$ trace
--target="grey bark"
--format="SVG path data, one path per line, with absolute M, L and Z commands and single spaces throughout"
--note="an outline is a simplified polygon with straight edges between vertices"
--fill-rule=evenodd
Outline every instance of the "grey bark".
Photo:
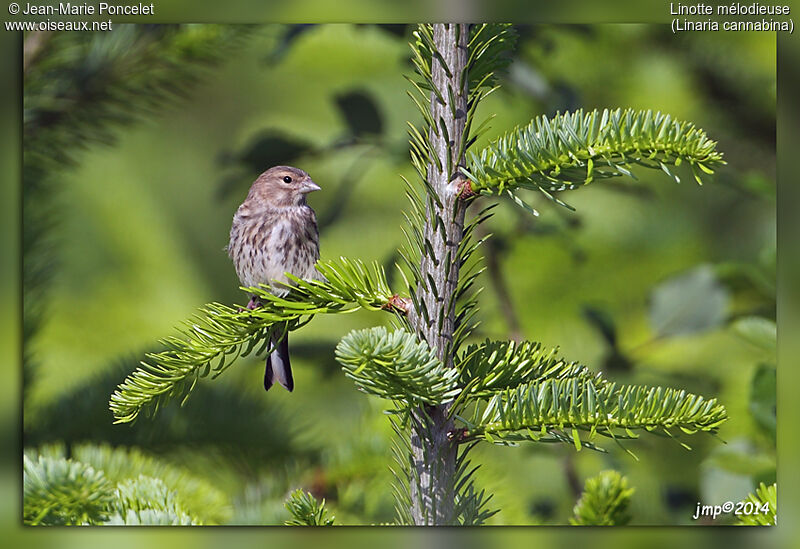
M 455 293 L 458 282 L 460 265 L 458 249 L 463 237 L 465 204 L 459 197 L 457 169 L 464 159 L 459 156 L 466 119 L 468 78 L 462 76 L 467 63 L 469 30 L 467 24 L 437 24 L 433 26 L 435 44 L 446 66 L 435 55 L 432 61 L 433 82 L 443 98 L 442 103 L 433 92 L 430 100 L 433 119 L 445 127 L 431 127 L 429 135 L 433 154 L 439 159 L 439 163 L 432 160 L 428 167 L 428 180 L 441 204 L 429 203 L 424 234 L 431 246 L 421 257 L 421 274 L 424 281 L 417 290 L 417 299 L 424 303 L 429 316 L 413 315 L 412 323 L 418 335 L 428 343 L 445 365 L 454 367 L 451 346 L 455 325 Z M 448 405 L 426 407 L 416 413 L 411 435 L 411 445 L 415 463 L 416 478 L 411 482 L 412 517 L 416 525 L 445 525 L 455 523 L 455 469 L 458 447 L 448 436 L 453 430 L 453 422 L 447 417 Z

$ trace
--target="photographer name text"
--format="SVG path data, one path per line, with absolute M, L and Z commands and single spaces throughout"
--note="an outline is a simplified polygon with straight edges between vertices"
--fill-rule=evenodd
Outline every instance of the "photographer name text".
M 26 3 L 20 12 L 21 15 L 126 15 L 154 15 L 154 3 L 146 4 L 142 3 L 134 4 L 111 4 L 104 2 L 96 4 L 63 2 L 56 5 L 47 5 Z

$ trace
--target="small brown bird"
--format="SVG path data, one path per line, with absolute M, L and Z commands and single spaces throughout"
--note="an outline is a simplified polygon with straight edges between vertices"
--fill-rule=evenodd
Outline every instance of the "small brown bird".
M 246 198 L 234 214 L 227 251 L 233 262 L 242 286 L 251 287 L 262 284 L 271 286 L 272 292 L 277 295 L 284 295 L 289 292 L 287 272 L 298 278 L 310 280 L 325 280 L 314 266 L 319 257 L 319 240 L 315 212 L 306 202 L 306 194 L 320 189 L 305 171 L 290 166 L 275 166 L 262 173 L 252 185 Z M 271 341 L 275 348 L 266 360 L 264 386 L 267 391 L 276 380 L 288 391 L 292 391 L 294 385 L 288 351 L 288 336 L 279 341 Z M 247 306 L 252 310 L 260 305 L 253 294 Z

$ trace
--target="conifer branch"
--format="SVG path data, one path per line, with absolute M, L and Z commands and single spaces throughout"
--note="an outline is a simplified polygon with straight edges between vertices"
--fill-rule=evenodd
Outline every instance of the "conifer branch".
M 557 432 L 561 433 L 579 449 L 583 445 L 579 431 L 588 432 L 586 439 L 589 443 L 599 435 L 611 438 L 638 438 L 637 430 L 675 437 L 670 428 L 690 435 L 699 432 L 716 433 L 720 425 L 727 420 L 727 410 L 715 400 L 670 388 L 623 385 L 609 382 L 599 385 L 595 381 L 579 378 L 545 379 L 498 392 L 489 398 L 483 412 L 476 410 L 474 418 L 468 424 L 464 439 L 482 438 L 492 443 L 497 438 L 500 443 L 525 440 L 542 441 Z
M 464 388 L 462 394 L 473 398 L 490 396 L 500 390 L 509 389 L 537 380 L 570 378 L 591 379 L 597 386 L 606 383 L 600 375 L 575 362 L 567 362 L 558 356 L 558 348 L 546 349 L 538 342 L 493 341 L 487 340 L 483 343 L 469 345 L 457 363 L 460 374 L 459 383 Z
M 104 521 L 107 517 L 112 498 L 113 486 L 101 472 L 85 464 L 47 456 L 30 457 L 25 454 L 23 468 L 23 519 L 25 524 L 34 525 L 77 525 Z
M 285 524 L 291 526 L 331 526 L 334 524 L 335 516 L 328 517 L 324 498 L 320 503 L 311 493 L 305 492 L 301 489 L 297 489 L 291 493 L 289 498 L 284 505 L 294 518 L 285 521 Z
M 435 405 L 450 401 L 458 394 L 457 380 L 458 372 L 443 365 L 425 342 L 417 340 L 414 334 L 401 330 L 389 332 L 382 326 L 350 333 L 342 339 L 336 349 L 336 356 L 347 376 L 354 380 L 360 390 L 386 399 L 402 401 L 405 405 Z
M 690 166 L 697 182 L 702 185 L 702 174 L 712 174 L 714 168 L 724 163 L 714 141 L 708 138 L 703 130 L 691 123 L 673 119 L 670 115 L 646 110 L 621 109 L 585 112 L 581 109 L 573 113 L 557 114 L 554 118 L 539 117 L 523 128 L 519 128 L 497 139 L 479 153 L 470 153 L 466 167 L 461 170 L 471 181 L 471 189 L 476 192 L 500 195 L 512 192 L 520 188 L 540 191 L 549 199 L 565 205 L 550 193 L 574 189 L 596 180 L 625 175 L 633 177 L 632 168 L 639 166 L 663 171 L 677 182 L 681 180 L 671 169 L 685 163 Z
M 169 525 L 202 525 L 201 521 L 195 517 L 191 516 L 178 499 L 175 494 L 161 479 L 142 475 L 137 478 L 123 481 L 118 484 L 114 493 L 114 513 L 105 523 L 111 525 L 121 524 L 128 525 L 158 524 Z
M 245 288 L 248 292 L 256 296 L 262 305 L 254 310 L 237 308 L 217 303 L 208 304 L 200 309 L 200 313 L 179 328 L 182 337 L 169 337 L 162 340 L 167 350 L 148 354 L 149 362 L 145 362 L 121 384 L 111 397 L 110 407 L 117 423 L 133 422 L 144 408 L 156 413 L 161 404 L 170 399 L 181 398 L 185 401 L 198 379 L 213 373 L 213 377 L 220 375 L 238 357 L 269 352 L 269 335 L 275 331 L 291 331 L 307 323 L 315 314 L 351 312 L 360 309 L 380 311 L 396 296 L 389 290 L 384 271 L 376 262 L 369 269 L 361 262 L 342 258 L 337 262 L 318 263 L 318 271 L 327 278 L 326 282 L 301 280 L 290 276 L 294 286 L 286 296 L 275 296 L 267 287 Z

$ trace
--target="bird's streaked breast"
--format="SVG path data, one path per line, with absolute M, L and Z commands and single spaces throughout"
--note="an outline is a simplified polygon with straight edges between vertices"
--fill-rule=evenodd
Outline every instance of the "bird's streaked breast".
M 319 257 L 318 233 L 314 211 L 309 206 L 299 206 L 265 212 L 257 215 L 238 211 L 234 217 L 229 246 L 229 253 L 234 262 L 237 273 L 243 286 L 253 286 L 270 283 L 276 293 L 285 293 L 285 289 L 280 287 L 280 283 L 287 283 L 286 272 L 303 279 L 318 278 L 314 265 Z

